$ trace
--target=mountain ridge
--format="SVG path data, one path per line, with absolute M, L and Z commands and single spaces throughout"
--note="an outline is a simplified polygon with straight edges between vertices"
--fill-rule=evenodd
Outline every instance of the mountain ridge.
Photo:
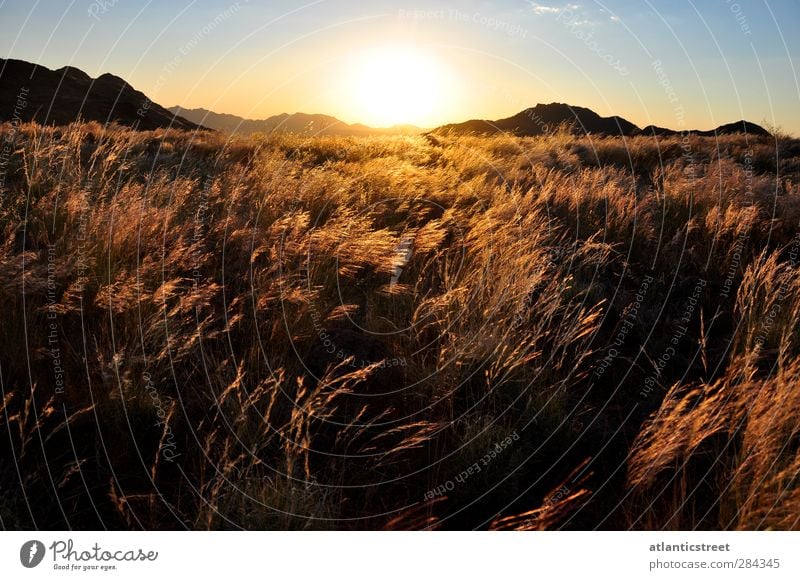
M 619 116 L 602 117 L 590 109 L 583 107 L 554 102 L 547 104 L 539 104 L 534 107 L 528 108 L 512 116 L 494 121 L 475 119 L 463 122 L 443 125 L 430 132 L 437 134 L 492 134 L 500 132 L 512 133 L 518 136 L 538 136 L 550 134 L 565 126 L 571 132 L 578 135 L 589 134 L 615 136 L 630 136 L 643 135 L 664 136 L 690 133 L 702 136 L 710 136 L 740 133 L 756 135 L 771 135 L 766 129 L 752 122 L 741 120 L 719 126 L 711 130 L 695 130 L 679 131 L 650 125 L 641 129 L 633 123 Z
M 135 89 L 123 79 L 107 72 L 94 79 L 80 69 L 71 66 L 67 66 L 52 70 L 44 66 L 17 59 L 0 59 L 0 121 L 13 121 L 20 122 L 35 121 L 44 125 L 64 125 L 78 120 L 95 121 L 105 124 L 113 122 L 143 130 L 170 128 L 186 130 L 202 130 L 200 126 L 170 112 L 150 99 L 142 92 Z
M 302 113 L 302 112 L 276 114 L 263 119 L 251 119 L 228 113 L 219 113 L 203 108 L 186 108 L 177 105 L 167 108 L 170 112 L 180 115 L 193 122 L 225 133 L 248 134 L 260 132 L 267 133 L 280 132 L 317 135 L 358 136 L 366 135 L 399 134 L 411 135 L 423 133 L 424 129 L 411 125 L 399 125 L 383 128 L 371 127 L 360 123 L 348 124 L 331 115 Z

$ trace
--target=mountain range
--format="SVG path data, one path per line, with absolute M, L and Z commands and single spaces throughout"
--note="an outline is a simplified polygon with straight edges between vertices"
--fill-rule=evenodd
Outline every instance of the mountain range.
M 348 124 L 332 116 L 320 114 L 295 113 L 291 114 L 285 113 L 258 120 L 243 118 L 235 115 L 218 113 L 203 108 L 187 109 L 177 106 L 172 106 L 168 110 L 195 123 L 224 133 L 249 134 L 260 132 L 265 133 L 280 132 L 319 135 L 359 136 L 381 134 L 406 134 L 410 135 L 422 133 L 423 129 L 410 125 L 398 125 L 387 128 L 375 128 L 360 124 Z
M 94 79 L 79 69 L 67 66 L 54 70 L 21 60 L 0 59 L 0 121 L 36 121 L 42 124 L 61 125 L 80 119 L 105 123 L 113 122 L 143 130 L 173 127 L 184 130 L 216 130 L 221 132 L 242 134 L 282 132 L 315 135 L 361 136 L 372 135 L 399 134 L 414 135 L 425 131 L 412 125 L 399 125 L 387 128 L 374 128 L 359 124 L 348 124 L 334 117 L 320 114 L 286 113 L 258 120 L 214 112 L 206 109 L 187 109 L 177 106 L 164 108 L 117 76 L 106 73 Z M 441 126 L 429 132 L 439 134 L 487 134 L 506 132 L 521 136 L 537 136 L 551 133 L 563 126 L 576 134 L 615 135 L 631 136 L 638 135 L 669 136 L 680 132 L 651 125 L 642 129 L 620 116 L 602 117 L 588 108 L 559 103 L 536 105 L 507 118 L 496 120 L 474 120 Z M 754 123 L 742 120 L 705 131 L 695 130 L 690 132 L 703 136 L 745 133 L 756 135 L 770 135 L 767 130 Z
M 514 134 L 520 136 L 539 136 L 552 133 L 565 126 L 570 132 L 580 135 L 585 134 L 627 136 L 644 135 L 663 136 L 676 135 L 682 132 L 651 125 L 641 129 L 631 122 L 619 116 L 603 117 L 587 108 L 560 103 L 537 104 L 508 118 L 496 120 L 474 120 L 441 126 L 432 132 L 439 134 L 470 134 L 483 135 L 501 132 Z M 711 136 L 738 133 L 745 133 L 755 135 L 770 135 L 767 130 L 752 122 L 742 120 L 733 123 L 722 125 L 712 130 L 692 130 L 686 131 L 702 136 Z

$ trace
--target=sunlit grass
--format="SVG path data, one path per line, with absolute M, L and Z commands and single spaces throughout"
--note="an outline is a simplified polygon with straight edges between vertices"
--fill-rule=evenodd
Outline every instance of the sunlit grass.
M 580 139 L 564 133 L 536 139 L 469 137 L 308 138 L 282 135 L 227 141 L 217 134 L 147 133 L 88 124 L 56 129 L 24 124 L 16 136 L 0 208 L 1 407 L 0 514 L 4 526 L 158 528 L 515 528 L 650 527 L 797 528 L 798 500 L 797 314 L 800 310 L 797 145 L 790 141 L 691 138 L 689 151 L 680 139 Z M 466 479 L 461 474 L 510 436 L 514 442 Z M 686 313 L 699 279 L 705 281 L 690 315 Z M 460 477 L 451 490 L 431 498 L 431 491 Z M 671 346 L 675 351 L 662 369 L 657 361 Z

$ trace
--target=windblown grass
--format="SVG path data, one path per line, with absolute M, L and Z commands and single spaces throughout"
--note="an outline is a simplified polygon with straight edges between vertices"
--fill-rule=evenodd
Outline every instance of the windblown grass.
M 798 318 L 800 314 L 798 148 L 796 141 L 747 138 L 592 139 L 560 134 L 538 139 L 461 137 L 311 138 L 283 135 L 228 141 L 216 134 L 132 131 L 89 123 L 54 129 L 24 124 L 15 135 L 0 208 L 0 382 L 2 389 L 0 464 L 0 523 L 7 528 L 393 528 L 798 528 Z

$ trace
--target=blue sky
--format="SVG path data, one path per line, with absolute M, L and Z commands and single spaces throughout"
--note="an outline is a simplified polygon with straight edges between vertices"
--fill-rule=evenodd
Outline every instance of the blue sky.
M 258 118 L 282 112 L 325 112 L 349 122 L 371 121 L 354 91 L 353 62 L 387 45 L 415 51 L 415 62 L 442 81 L 413 88 L 402 99 L 430 100 L 431 108 L 413 122 L 433 123 L 508 116 L 539 102 L 559 101 L 592 108 L 602 114 L 619 114 L 642 126 L 651 123 L 676 128 L 709 128 L 741 118 L 771 124 L 800 136 L 800 87 L 795 63 L 800 55 L 800 4 L 797 0 L 591 1 L 387 1 L 359 2 L 341 1 L 135 2 L 129 0 L 55 1 L 0 1 L 0 55 L 37 62 L 54 69 L 70 63 L 95 76 L 104 72 L 116 73 L 161 104 L 200 107 Z

